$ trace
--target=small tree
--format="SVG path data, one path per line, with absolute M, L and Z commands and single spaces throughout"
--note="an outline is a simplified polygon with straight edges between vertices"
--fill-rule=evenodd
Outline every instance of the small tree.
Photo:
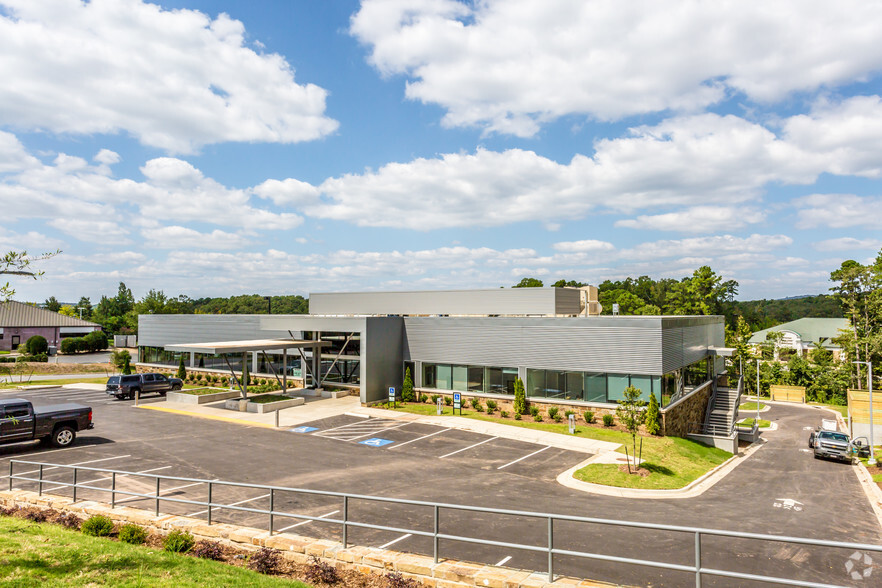
M 527 406 L 525 390 L 523 382 L 520 378 L 517 378 L 514 384 L 514 399 L 513 408 L 516 415 L 521 415 L 525 414 L 527 410 Z
M 179 365 L 177 372 L 176 377 L 183 381 L 187 376 L 186 368 L 185 367 L 184 358 L 183 353 L 180 357 Z
M 243 364 L 242 383 L 243 387 L 247 387 L 250 382 L 250 377 L 249 372 L 248 361 L 244 361 Z
M 131 362 L 131 356 L 127 355 L 124 359 L 124 365 L 123 363 L 122 373 L 125 375 L 129 375 L 132 373 Z
M 413 380 L 411 374 L 410 367 L 406 368 L 402 389 L 402 402 L 411 402 L 415 399 L 414 393 L 414 389 Z
M 619 421 L 628 431 L 632 437 L 633 454 L 636 467 L 636 438 L 639 427 L 646 421 L 646 413 L 643 409 L 646 403 L 639 399 L 642 390 L 630 386 L 624 390 L 624 400 L 620 401 L 619 405 L 616 410 L 616 415 Z
M 659 404 L 655 394 L 651 394 L 646 413 L 646 429 L 649 434 L 656 435 L 660 432 L 660 416 Z

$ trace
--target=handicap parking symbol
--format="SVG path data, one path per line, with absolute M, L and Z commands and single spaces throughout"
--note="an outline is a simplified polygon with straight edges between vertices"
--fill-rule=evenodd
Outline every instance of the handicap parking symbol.
M 391 444 L 395 441 L 379 438 L 371 438 L 359 443 L 362 444 L 374 447 L 382 447 L 389 444 Z
M 290 432 L 301 433 L 307 433 L 318 430 L 319 429 L 315 427 L 305 426 L 301 426 L 295 428 L 289 429 Z

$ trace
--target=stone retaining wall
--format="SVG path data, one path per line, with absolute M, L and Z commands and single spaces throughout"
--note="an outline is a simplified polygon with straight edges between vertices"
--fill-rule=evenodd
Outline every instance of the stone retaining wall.
M 712 393 L 712 386 L 708 385 L 703 388 L 692 392 L 672 406 L 661 411 L 662 435 L 684 437 L 694 429 L 694 423 L 704 423 L 709 401 Z
M 73 502 L 70 498 L 47 495 L 39 496 L 34 491 L 0 491 L 0 502 L 7 506 L 51 508 L 60 511 L 72 512 L 80 516 L 103 515 L 121 524 L 132 523 L 162 534 L 175 530 L 187 530 L 197 539 L 217 541 L 236 547 L 255 550 L 263 546 L 279 550 L 282 556 L 295 563 L 309 563 L 310 556 L 314 556 L 340 569 L 353 569 L 361 573 L 384 575 L 392 570 L 432 588 L 547 588 L 574 587 L 583 588 L 612 586 L 605 583 L 566 577 L 557 577 L 554 583 L 548 583 L 546 574 L 445 559 L 436 564 L 431 557 L 361 546 L 351 546 L 344 549 L 341 543 L 316 539 L 285 533 L 270 535 L 267 530 L 217 523 L 209 525 L 203 520 L 160 513 L 158 517 L 152 512 L 128 507 L 111 508 L 108 504 L 90 501 Z

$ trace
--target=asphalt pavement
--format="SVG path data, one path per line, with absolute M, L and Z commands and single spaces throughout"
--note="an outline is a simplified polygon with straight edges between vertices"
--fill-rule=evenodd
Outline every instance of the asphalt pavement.
M 778 423 L 778 430 L 764 433 L 766 444 L 714 487 L 694 499 L 644 500 L 591 495 L 559 485 L 554 477 L 584 458 L 586 454 L 417 423 L 384 423 L 343 415 L 278 430 L 135 408 L 131 401 L 117 401 L 99 391 L 57 388 L 13 393 L 39 404 L 78 401 L 93 406 L 96 429 L 82 433 L 75 447 L 56 451 L 29 444 L 0 447 L 0 472 L 11 458 L 118 470 L 469 505 L 799 537 L 879 544 L 882 531 L 850 465 L 816 460 L 805 450 L 808 432 L 824 415 L 818 410 L 801 406 L 775 406 L 763 416 Z M 846 565 L 853 553 L 833 548 L 800 547 L 790 544 L 705 536 L 702 543 L 704 567 L 777 575 L 844 585 L 869 585 L 851 580 Z M 625 528 L 595 524 L 557 523 L 554 536 L 555 547 L 692 565 L 695 551 L 693 533 Z M 502 516 L 443 509 L 440 520 L 442 532 L 540 546 L 547 544 L 547 521 L 541 518 Z M 560 556 L 555 562 L 557 573 L 634 585 L 677 586 L 695 583 L 693 574 Z M 442 540 L 443 556 L 541 571 L 546 569 L 545 553 Z M 431 509 L 384 504 L 366 500 L 350 502 L 350 516 L 393 527 L 432 529 Z M 431 540 L 398 532 L 350 528 L 350 543 L 431 554 Z M 275 497 L 275 509 L 329 519 L 340 516 L 340 499 L 283 492 Z M 275 529 L 340 540 L 339 525 L 281 517 L 275 523 Z M 214 502 L 268 508 L 266 492 L 244 488 L 225 488 L 213 497 Z M 161 495 L 205 500 L 205 483 L 166 482 Z M 268 525 L 266 515 L 218 509 L 212 519 L 260 527 Z M 204 507 L 163 502 L 161 511 L 205 517 Z M 128 475 L 119 487 L 151 493 L 151 481 Z M 743 581 L 704 578 L 704 586 L 750 586 Z M 153 509 L 153 500 L 121 495 L 128 505 Z M 69 479 L 70 472 L 61 468 L 45 472 L 52 479 Z M 159 397 L 144 397 L 145 405 L 164 401 Z

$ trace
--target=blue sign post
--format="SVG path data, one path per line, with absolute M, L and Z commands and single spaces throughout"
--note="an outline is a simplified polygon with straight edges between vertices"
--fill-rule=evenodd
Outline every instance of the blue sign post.
M 453 407 L 454 411 L 458 409 L 459 409 L 461 416 L 461 393 L 457 392 L 454 392 L 453 397 Z
M 393 405 L 393 407 L 396 407 L 396 388 L 394 387 L 389 387 L 388 390 L 388 394 L 389 400 Z

